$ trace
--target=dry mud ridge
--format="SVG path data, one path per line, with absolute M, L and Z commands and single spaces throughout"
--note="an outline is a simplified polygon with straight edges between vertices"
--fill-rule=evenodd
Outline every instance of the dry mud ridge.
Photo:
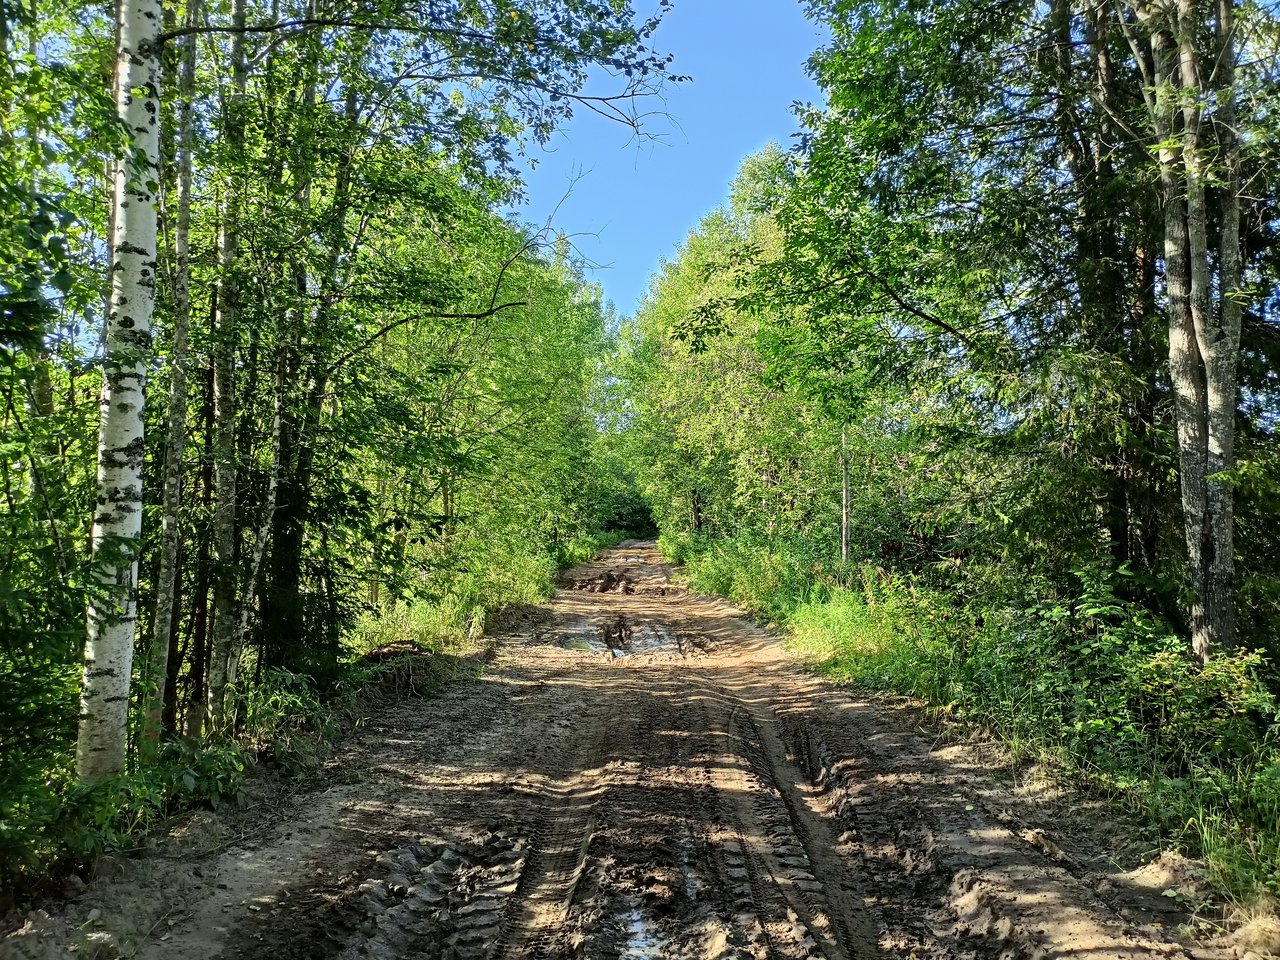
M 1241 950 L 1175 939 L 1185 898 L 1163 895 L 1179 878 L 1167 862 L 1132 870 L 1114 860 L 1125 839 L 1071 797 L 1016 786 L 969 744 L 940 745 L 914 729 L 910 710 L 858 699 L 807 676 L 770 635 L 720 600 L 686 594 L 649 542 L 630 542 L 569 573 L 552 603 L 515 612 L 500 629 L 483 679 L 453 687 L 437 700 L 393 702 L 372 716 L 344 743 L 317 789 L 254 812 L 234 838 L 194 861 L 190 849 L 134 860 L 60 909 L 37 914 L 0 944 L 0 957 L 127 956 L 181 960 L 228 958 L 499 960 L 503 958 L 850 960 L 861 959 L 1234 957 Z

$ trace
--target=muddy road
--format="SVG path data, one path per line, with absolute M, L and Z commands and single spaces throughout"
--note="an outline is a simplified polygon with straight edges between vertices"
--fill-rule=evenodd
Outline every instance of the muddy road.
M 203 858 L 153 856 L 126 865 L 122 877 L 98 881 L 58 918 L 5 941 L 6 956 L 89 954 L 194 960 L 214 958 L 444 958 L 459 960 L 514 958 L 853 960 L 857 958 L 1117 958 L 1231 956 L 1171 939 L 1179 906 L 1158 866 L 1128 872 L 1109 857 L 1121 842 L 1063 814 L 1077 805 L 1014 787 L 970 746 L 935 744 L 914 729 L 908 711 L 858 700 L 804 675 L 773 637 L 718 600 L 685 594 L 651 543 L 628 543 L 569 573 L 553 602 L 509 617 L 481 680 L 452 687 L 440 699 L 389 704 L 345 741 L 319 788 L 256 814 L 260 821 Z

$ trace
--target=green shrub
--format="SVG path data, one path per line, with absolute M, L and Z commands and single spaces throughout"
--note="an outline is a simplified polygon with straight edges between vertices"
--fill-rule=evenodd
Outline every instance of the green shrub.
M 690 585 L 697 590 L 726 596 L 739 606 L 774 623 L 783 623 L 796 608 L 809 600 L 816 589 L 824 589 L 817 577 L 824 572 L 821 559 L 770 541 L 744 538 L 704 543 L 691 539 L 678 543 L 672 543 L 663 551 L 669 556 L 683 556 Z
M 239 683 L 229 691 L 229 705 L 235 728 L 245 746 L 262 758 L 276 764 L 288 774 L 295 776 L 308 774 L 318 767 L 320 745 L 333 739 L 340 726 L 340 713 L 323 697 L 313 678 L 281 669 L 267 670 L 259 683 Z
M 239 805 L 245 800 L 244 780 L 252 762 L 237 744 L 225 742 L 204 746 L 182 741 L 165 742 L 152 763 L 136 772 L 91 786 L 68 779 L 57 796 L 56 815 L 46 821 L 43 840 L 45 862 L 70 867 L 87 863 L 105 853 L 134 850 L 145 843 L 156 826 L 165 818 L 186 810 L 218 807 L 227 803 Z

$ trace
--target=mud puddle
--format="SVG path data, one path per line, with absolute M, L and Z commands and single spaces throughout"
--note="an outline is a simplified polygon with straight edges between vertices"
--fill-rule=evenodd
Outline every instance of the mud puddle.
M 623 950 L 619 955 L 619 960 L 649 960 L 663 957 L 665 945 L 656 925 L 647 918 L 643 911 L 634 907 L 624 917 L 626 939 Z
M 73 903 L 55 905 L 0 941 L 0 958 L 137 957 L 143 960 L 515 960 L 864 960 L 980 960 L 1226 958 L 1226 948 L 1176 939 L 1177 915 L 1149 910 L 1130 891 L 1133 876 L 1061 830 L 1056 808 L 1028 804 L 971 752 L 924 741 L 901 715 L 823 685 L 796 668 L 774 638 L 719 600 L 686 594 L 651 544 L 635 541 L 569 573 L 549 605 L 518 610 L 505 620 L 483 679 L 451 688 L 435 701 L 390 704 L 363 720 L 314 791 L 264 806 L 257 825 L 213 842 L 199 859 L 174 851 L 126 863 L 119 877 L 98 879 Z

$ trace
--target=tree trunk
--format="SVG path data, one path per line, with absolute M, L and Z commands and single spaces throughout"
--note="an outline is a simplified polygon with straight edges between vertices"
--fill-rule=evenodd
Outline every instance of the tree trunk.
M 144 379 L 150 355 L 157 255 L 156 193 L 159 175 L 159 131 L 162 9 L 159 0 L 119 0 L 116 87 L 117 112 L 129 134 L 129 149 L 114 171 L 111 289 L 111 307 L 104 325 L 105 344 L 95 513 L 92 527 L 93 587 L 89 601 L 76 768 L 82 781 L 98 782 L 123 773 L 125 767 L 128 711 L 137 602 L 136 591 L 139 540 L 141 534 L 144 449 Z
M 243 649 L 253 603 L 258 591 L 260 572 L 273 524 L 277 501 L 281 463 L 284 393 L 286 388 L 284 361 L 282 357 L 278 364 L 272 434 L 272 457 L 265 500 L 261 519 L 258 526 L 250 568 L 241 594 L 242 599 L 229 662 L 228 681 L 234 682 Z
M 158 740 L 163 726 L 161 713 L 166 700 L 169 655 L 172 645 L 179 546 L 184 453 L 186 443 L 188 342 L 191 308 L 190 283 L 190 231 L 193 167 L 194 113 L 193 109 L 197 38 L 194 34 L 185 38 L 178 94 L 177 195 L 178 208 L 175 229 L 174 328 L 170 356 L 170 393 L 164 465 L 159 569 L 157 576 L 155 622 L 150 669 L 152 687 L 148 707 L 147 739 Z M 199 24 L 201 0 L 190 0 L 186 15 L 189 28 Z
M 1135 1 L 1134 8 L 1151 30 L 1151 67 L 1154 91 L 1147 95 L 1153 130 L 1158 142 L 1165 225 L 1165 260 L 1171 381 L 1175 398 L 1181 493 L 1192 600 L 1190 614 L 1192 650 L 1202 659 L 1235 642 L 1233 513 L 1232 492 L 1225 474 L 1232 469 L 1238 386 L 1237 377 L 1241 316 L 1240 218 L 1239 195 L 1241 188 L 1239 142 L 1235 130 L 1235 91 L 1234 0 L 1217 0 L 1210 71 L 1206 74 L 1196 42 L 1207 26 L 1195 0 L 1177 0 L 1175 10 Z M 1217 150 L 1206 145 L 1203 109 L 1209 95 L 1217 100 L 1212 124 Z M 1215 223 L 1208 201 L 1207 184 L 1217 180 L 1223 200 Z M 1213 257 L 1208 239 L 1217 227 L 1221 247 Z
M 842 482 L 841 517 L 840 539 L 841 543 L 841 558 L 842 562 L 848 562 L 850 551 L 850 468 L 847 445 L 847 424 L 841 424 L 841 450 L 840 461 Z
M 1213 126 L 1217 142 L 1219 169 L 1215 172 L 1220 191 L 1217 311 L 1209 315 L 1202 348 L 1206 363 L 1208 414 L 1207 484 L 1205 537 L 1206 561 L 1206 628 L 1197 652 L 1205 658 L 1214 646 L 1231 647 L 1235 642 L 1234 598 L 1235 580 L 1233 530 L 1233 492 L 1230 483 L 1221 476 L 1234 468 L 1234 442 L 1242 313 L 1241 218 L 1240 197 L 1243 187 L 1239 140 L 1235 128 L 1235 14 L 1233 0 L 1218 0 L 1217 5 L 1215 91 L 1217 106 Z
M 233 173 L 227 186 L 218 248 L 219 292 L 214 338 L 214 381 L 215 419 L 213 452 L 214 464 L 215 510 L 213 521 L 214 590 L 208 706 L 210 722 L 216 727 L 222 718 L 226 686 L 233 669 L 230 663 L 236 628 L 236 526 L 235 355 L 240 293 L 237 274 L 239 254 L 239 225 L 244 186 L 238 173 Z M 248 74 L 243 31 L 233 32 L 231 42 L 232 74 L 231 89 L 224 106 L 224 138 L 234 164 L 241 163 L 244 144 L 244 113 Z M 232 15 L 233 27 L 243 28 L 246 20 L 245 0 L 235 0 Z
M 319 429 L 325 380 L 311 384 L 300 415 L 289 413 L 282 424 L 282 474 L 271 534 L 271 576 L 262 609 L 262 626 L 267 665 L 289 669 L 305 666 L 304 642 L 306 610 L 302 595 L 302 582 L 306 525 L 310 513 L 312 468 L 316 438 Z
M 195 563 L 196 579 L 192 612 L 192 635 L 189 674 L 189 693 L 186 715 L 186 729 L 189 736 L 198 739 L 203 733 L 207 710 L 207 683 L 210 571 L 209 536 L 201 536 L 199 540 L 199 548 Z M 203 411 L 204 434 L 200 476 L 203 516 L 210 516 L 213 499 L 212 442 L 214 427 L 213 384 L 212 368 L 206 371 Z

